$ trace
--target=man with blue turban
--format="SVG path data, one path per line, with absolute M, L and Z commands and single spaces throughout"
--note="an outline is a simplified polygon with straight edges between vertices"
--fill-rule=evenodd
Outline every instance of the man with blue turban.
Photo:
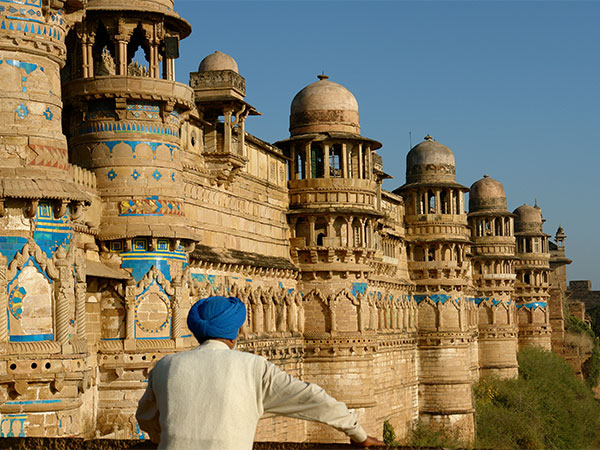
M 193 304 L 188 316 L 188 326 L 201 345 L 196 349 L 167 356 L 159 361 L 149 375 L 148 387 L 139 403 L 136 417 L 142 430 L 148 432 L 152 441 L 159 444 L 159 449 L 186 450 L 251 450 L 258 421 L 264 412 L 325 423 L 347 434 L 357 447 L 384 446 L 383 442 L 368 436 L 344 403 L 335 400 L 317 385 L 303 382 L 282 371 L 262 357 L 248 353 L 233 351 L 239 331 L 246 318 L 246 308 L 241 300 L 231 297 L 210 297 Z

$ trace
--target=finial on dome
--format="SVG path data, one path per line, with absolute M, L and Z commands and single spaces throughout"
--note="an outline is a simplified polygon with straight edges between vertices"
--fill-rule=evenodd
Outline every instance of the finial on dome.
M 488 174 L 484 174 L 483 177 L 484 178 L 489 178 L 489 175 Z
M 539 207 L 537 202 L 537 198 L 535 198 L 534 203 L 534 208 L 539 209 L 541 208 Z
M 324 74 L 324 73 L 317 75 L 317 77 L 320 81 L 329 79 L 329 76 Z
M 424 139 L 427 141 L 432 141 L 433 139 L 433 137 L 432 136 L 428 134 Z

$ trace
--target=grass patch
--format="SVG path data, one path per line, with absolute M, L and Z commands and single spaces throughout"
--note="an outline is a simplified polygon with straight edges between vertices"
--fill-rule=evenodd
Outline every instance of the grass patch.
M 600 407 L 589 387 L 578 379 L 564 360 L 553 353 L 531 347 L 518 353 L 519 378 L 511 380 L 503 380 L 491 377 L 485 378 L 474 386 L 474 395 L 476 406 L 476 427 L 477 434 L 476 447 L 499 449 L 529 449 L 533 450 L 594 449 L 600 448 Z

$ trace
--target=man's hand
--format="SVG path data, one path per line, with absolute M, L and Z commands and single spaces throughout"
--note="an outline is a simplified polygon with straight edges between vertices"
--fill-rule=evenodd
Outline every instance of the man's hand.
M 360 443 L 351 440 L 351 444 L 356 447 L 364 448 L 369 447 L 383 447 L 387 445 L 382 441 L 370 436 L 368 436 L 366 440 Z

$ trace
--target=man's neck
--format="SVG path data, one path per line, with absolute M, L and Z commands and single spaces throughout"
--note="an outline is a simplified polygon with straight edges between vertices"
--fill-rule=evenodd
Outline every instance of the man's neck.
M 212 338 L 209 340 L 212 340 L 219 341 L 224 343 L 231 349 L 235 348 L 236 340 L 227 339 L 221 338 Z

